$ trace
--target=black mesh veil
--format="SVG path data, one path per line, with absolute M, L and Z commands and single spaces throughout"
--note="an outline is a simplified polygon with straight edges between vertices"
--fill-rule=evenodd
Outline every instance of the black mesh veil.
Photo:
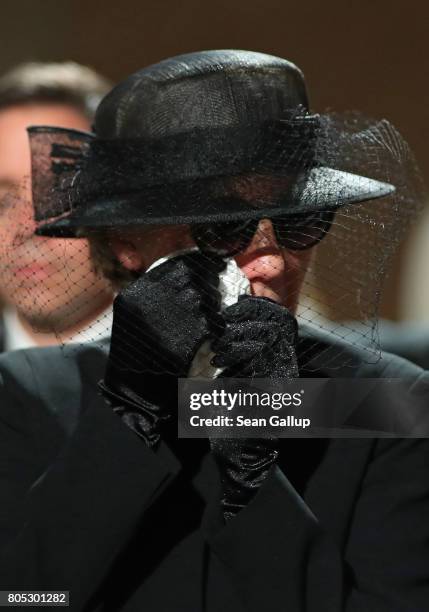
M 114 213 L 122 215 L 121 226 L 131 225 L 227 222 L 255 217 L 288 215 L 335 209 L 348 203 L 358 202 L 389 194 L 396 187 L 352 172 L 340 170 L 342 163 L 337 157 L 331 158 L 338 127 L 332 118 L 309 115 L 301 109 L 301 113 L 280 121 L 259 126 L 248 125 L 238 130 L 192 130 L 171 138 L 144 141 L 140 139 L 110 140 L 96 138 L 89 134 L 51 128 L 30 128 L 33 163 L 33 189 L 36 221 L 42 221 L 37 232 L 42 235 L 73 235 L 78 227 L 115 228 L 118 223 Z M 46 148 L 51 160 L 51 171 L 40 176 L 41 168 L 46 162 Z M 366 145 L 356 136 L 355 143 L 358 150 Z M 344 162 L 356 171 L 356 159 Z M 56 221 L 53 231 L 47 222 L 51 217 Z
M 283 59 L 245 52 L 206 52 L 167 60 L 133 75 L 113 90 L 99 106 L 93 134 L 50 127 L 37 127 L 29 129 L 32 155 L 32 187 L 35 222 L 38 236 L 64 238 L 85 236 L 98 254 L 97 265 L 112 277 L 127 282 L 139 272 L 121 276 L 111 248 L 116 239 L 130 234 L 140 241 L 139 251 L 165 256 L 177 251 L 169 240 L 177 227 L 191 239 L 186 248 L 198 247 L 209 263 L 215 258 L 231 263 L 220 275 L 219 311 L 243 291 L 263 292 L 271 286 L 295 310 L 301 333 L 297 351 L 309 362 L 318 345 L 324 368 L 352 365 L 346 346 L 358 343 L 370 363 L 378 359 L 377 316 L 381 292 L 391 256 L 423 203 L 423 187 L 413 156 L 403 138 L 388 121 L 368 119 L 359 114 L 310 114 L 301 72 Z M 124 352 L 135 354 L 136 370 L 139 352 L 148 350 L 144 343 L 137 347 L 129 330 L 132 312 L 123 333 Z M 168 372 L 160 338 L 160 355 L 153 355 L 153 363 Z M 65 292 L 71 277 L 61 279 Z M 207 276 L 202 264 L 201 280 Z

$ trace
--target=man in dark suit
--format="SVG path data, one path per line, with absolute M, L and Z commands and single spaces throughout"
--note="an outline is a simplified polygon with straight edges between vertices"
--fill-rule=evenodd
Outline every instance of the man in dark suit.
M 0 322 L 0 351 L 56 344 L 62 340 L 77 340 L 76 336 L 95 321 L 111 312 L 112 293 L 109 284 L 93 270 L 86 240 L 43 239 L 34 235 L 34 223 L 31 206 L 30 159 L 26 129 L 30 125 L 42 123 L 89 131 L 97 104 L 111 87 L 106 80 L 89 68 L 72 62 L 49 63 L 45 62 L 31 62 L 19 65 L 0 76 L 0 295 L 2 311 Z M 80 282 L 86 282 L 88 291 L 83 302 L 81 289 L 78 284 L 70 285 L 68 292 L 58 291 L 62 279 L 70 273 L 67 262 L 80 259 Z M 43 293 L 39 290 L 43 282 Z
M 228 377 L 286 378 L 304 377 L 404 378 L 410 404 L 428 395 L 429 378 L 419 367 L 387 354 L 375 366 L 367 363 L 366 353 L 328 334 L 301 326 L 297 335 L 295 314 L 311 247 L 322 239 L 333 218 L 307 208 L 305 218 L 291 215 L 292 192 L 282 210 L 288 222 L 275 218 L 274 192 L 284 190 L 287 176 L 281 175 L 272 183 L 266 168 L 255 177 L 223 182 L 228 197 L 219 198 L 219 186 L 204 205 L 207 223 L 200 227 L 202 201 L 196 209 L 186 211 L 202 179 L 183 192 L 183 180 L 174 186 L 177 217 L 164 208 L 172 184 L 144 184 L 125 194 L 118 161 L 132 161 L 128 181 L 137 177 L 149 138 L 130 143 L 128 130 L 139 131 L 138 114 L 144 121 L 151 109 L 174 122 L 181 114 L 166 114 L 157 96 L 181 106 L 175 86 L 184 86 L 186 100 L 196 101 L 189 91 L 195 82 L 206 93 L 227 74 L 227 88 L 218 92 L 216 108 L 230 119 L 237 112 L 253 110 L 251 104 L 238 104 L 244 89 L 263 114 L 281 101 L 296 111 L 298 99 L 305 103 L 303 77 L 296 67 L 279 58 L 244 52 L 209 52 L 171 59 L 132 76 L 106 98 L 96 115 L 96 147 L 102 158 L 80 157 L 78 175 L 65 182 L 73 207 L 52 222 L 52 207 L 44 215 L 35 201 L 40 233 L 87 232 L 102 263 L 117 282 L 120 270 L 137 278 L 116 298 L 110 352 L 98 346 L 54 348 L 16 352 L 0 359 L 0 441 L 2 448 L 0 586 L 9 590 L 69 590 L 72 610 L 218 611 L 301 610 L 317 611 L 426 610 L 429 602 L 428 443 L 426 439 L 289 439 L 185 440 L 176 438 L 176 380 L 189 374 L 197 359 Z M 327 178 L 337 171 L 317 166 L 317 173 L 306 168 L 299 206 L 315 207 L 314 195 L 328 197 L 336 188 L 339 207 L 349 198 L 380 197 L 391 192 L 389 185 L 339 172 L 326 192 Z M 202 161 L 201 134 L 195 129 L 182 143 L 181 156 L 175 156 L 177 142 L 154 141 L 154 150 L 174 156 L 175 167 L 156 159 L 162 171 L 176 172 L 183 156 L 182 172 L 219 170 L 219 148 Z M 233 288 L 247 278 L 251 293 L 245 288 L 237 301 L 228 306 L 221 284 L 232 253 L 241 271 Z M 89 171 L 108 180 L 114 169 L 116 191 L 108 192 L 106 181 L 87 207 L 86 184 L 75 185 Z M 103 230 L 116 228 L 107 238 L 114 257 L 107 261 L 99 237 L 89 231 L 102 216 Z M 49 150 L 49 155 L 77 157 L 75 133 Z M 378 411 L 380 398 L 367 393 L 362 399 L 350 398 L 363 413 Z M 290 122 L 293 149 L 307 134 L 308 119 Z M 211 134 L 227 157 L 234 137 L 228 129 Z M 225 207 L 239 216 L 226 225 L 214 226 L 214 214 L 225 215 Z M 248 202 L 268 203 L 257 219 Z M 62 163 L 54 166 L 55 174 L 69 173 L 73 165 Z M 115 167 L 102 167 L 113 148 Z M 142 227 L 150 215 L 157 216 L 151 227 Z M 209 363 L 203 340 L 211 339 Z M 112 198 L 100 217 L 100 202 Z M 126 146 L 118 159 L 116 145 Z M 250 160 L 252 172 L 261 160 Z M 84 193 L 85 205 L 74 199 Z M 32 133 L 43 140 L 43 129 Z M 160 168 L 151 167 L 150 180 Z M 154 193 L 160 206 L 152 208 Z M 206 95 L 197 98 L 204 107 Z

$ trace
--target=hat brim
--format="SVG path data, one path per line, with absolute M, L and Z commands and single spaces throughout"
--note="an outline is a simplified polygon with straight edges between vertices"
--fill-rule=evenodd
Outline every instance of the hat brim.
M 175 211 L 173 202 L 168 215 L 160 214 L 156 207 L 148 207 L 143 192 L 122 195 L 96 200 L 76 209 L 57 219 L 39 225 L 36 231 L 36 235 L 54 237 L 74 237 L 89 234 L 94 231 L 135 227 L 149 225 L 162 225 L 202 223 L 218 223 L 239 220 L 311 213 L 328 209 L 335 210 L 347 205 L 387 196 L 395 191 L 394 185 L 358 175 L 326 167 L 315 167 L 296 179 L 281 202 L 269 205 L 236 199 L 228 201 L 228 210 L 220 210 L 217 202 L 202 202 L 197 215 L 194 208 L 188 212 L 181 202 Z

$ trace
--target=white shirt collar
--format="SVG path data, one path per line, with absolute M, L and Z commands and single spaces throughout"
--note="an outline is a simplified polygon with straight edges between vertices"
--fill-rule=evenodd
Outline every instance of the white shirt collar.
M 2 313 L 4 324 L 4 350 L 7 351 L 37 347 L 38 346 L 34 340 L 25 329 L 20 321 L 16 310 L 10 307 L 5 307 Z M 112 306 L 104 311 L 92 322 L 82 329 L 66 342 L 68 343 L 81 343 L 96 342 L 110 336 L 113 317 Z M 61 338 L 59 334 L 58 343 L 61 343 Z

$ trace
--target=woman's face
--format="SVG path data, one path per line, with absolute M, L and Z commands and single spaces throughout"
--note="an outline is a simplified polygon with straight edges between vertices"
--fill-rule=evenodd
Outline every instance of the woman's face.
M 311 256 L 311 249 L 299 251 L 293 251 L 280 247 L 276 240 L 271 221 L 266 219 L 260 221 L 258 228 L 251 242 L 245 251 L 235 256 L 236 261 L 242 271 L 250 281 L 253 295 L 270 298 L 286 306 L 292 313 L 296 313 L 300 291 Z
M 300 251 L 291 251 L 280 247 L 276 240 L 271 221 L 265 219 L 260 221 L 256 233 L 245 251 L 235 256 L 235 260 L 250 282 L 253 295 L 270 298 L 286 306 L 292 313 L 296 312 L 300 290 L 311 255 L 311 249 Z M 111 246 L 120 262 L 129 270 L 144 271 L 156 260 L 173 252 L 195 246 L 188 225 L 170 227 L 162 226 L 133 230 L 129 232 L 111 236 Z

